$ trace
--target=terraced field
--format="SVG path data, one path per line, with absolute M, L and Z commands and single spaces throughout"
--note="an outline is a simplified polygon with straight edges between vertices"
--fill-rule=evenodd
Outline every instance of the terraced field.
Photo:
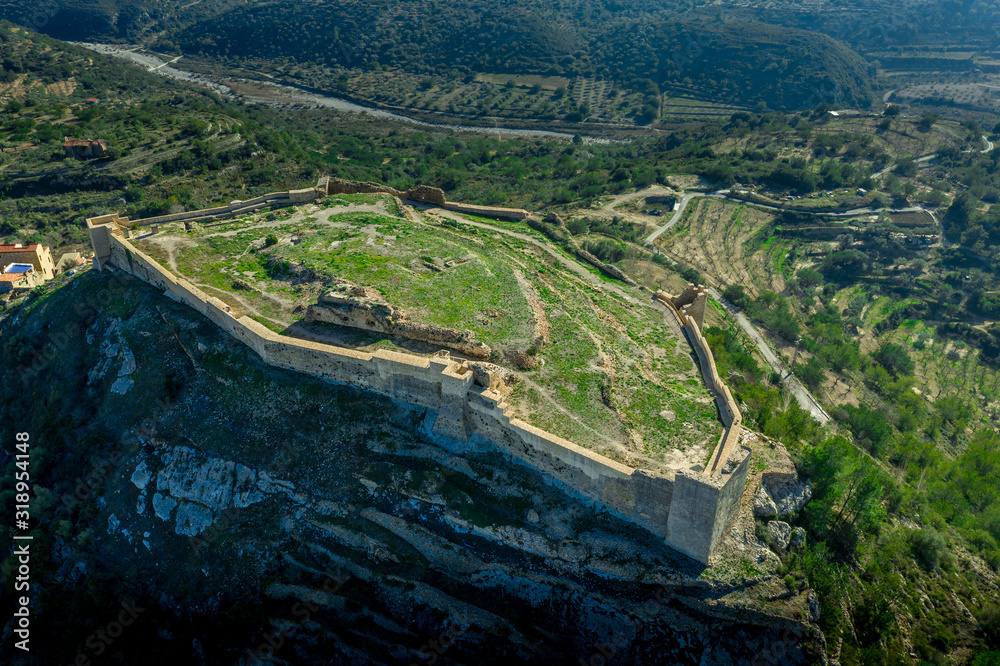
M 493 224 L 436 211 L 401 210 L 392 198 L 369 195 L 331 197 L 319 205 L 252 215 L 185 233 L 176 228 L 136 240 L 138 247 L 182 275 L 278 332 L 364 349 L 399 348 L 414 353 L 433 353 L 437 348 L 394 336 L 304 321 L 306 307 L 342 280 L 377 290 L 387 303 L 402 309 L 410 321 L 468 331 L 493 349 L 490 360 L 521 371 L 510 400 L 524 420 L 627 464 L 650 468 L 677 468 L 705 462 L 721 431 L 714 405 L 696 371 L 688 345 L 644 292 L 619 283 L 609 284 L 571 260 L 523 224 Z
M 791 241 L 775 237 L 763 238 L 762 232 L 774 218 L 771 214 L 753 207 L 707 198 L 701 198 L 690 204 L 679 224 L 669 233 L 657 238 L 657 245 L 670 256 L 701 271 L 706 282 L 718 287 L 741 283 L 754 298 L 764 290 L 778 292 L 784 289 L 784 264 Z
M 915 364 L 916 391 L 929 402 L 947 398 L 956 399 L 960 404 L 972 407 L 968 422 L 974 429 L 980 425 L 996 428 L 1000 423 L 1000 371 L 984 363 L 980 358 L 980 351 L 962 342 L 937 338 L 933 322 L 906 321 L 896 330 L 885 336 L 881 340 L 895 342 L 906 347 Z
M 582 108 L 580 119 L 586 117 L 593 121 L 631 124 L 643 101 L 642 95 L 615 87 L 612 82 L 579 77 L 479 74 L 472 80 L 450 81 L 393 70 L 354 72 L 349 81 L 351 94 L 359 98 L 396 107 L 434 111 L 467 116 L 557 119 Z

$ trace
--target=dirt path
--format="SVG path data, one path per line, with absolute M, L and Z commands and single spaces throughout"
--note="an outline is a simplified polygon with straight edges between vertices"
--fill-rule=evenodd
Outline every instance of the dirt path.
M 315 217 L 316 222 L 324 223 L 330 226 L 337 226 L 343 224 L 330 221 L 331 217 L 347 213 L 365 212 L 393 217 L 381 204 L 361 204 L 334 208 L 323 212 Z M 281 227 L 303 221 L 307 217 L 313 216 L 312 214 L 300 212 L 288 219 L 267 221 L 241 228 L 218 232 L 204 234 L 203 237 L 233 237 L 240 233 L 250 230 Z
M 669 196 L 676 197 L 680 194 L 673 188 L 660 185 L 654 185 L 644 189 L 615 196 L 609 202 L 604 204 L 599 209 L 583 208 L 573 209 L 570 214 L 585 217 L 608 219 L 618 217 L 645 228 L 653 227 L 658 223 L 660 218 L 650 215 L 636 213 L 626 210 L 618 210 L 617 207 L 650 196 Z
M 706 290 L 716 301 L 720 303 L 752 340 L 772 370 L 779 374 L 783 383 L 799 405 L 820 422 L 824 424 L 829 421 L 830 417 L 816 399 L 788 369 L 770 347 L 762 335 L 743 313 L 730 303 L 722 298 L 720 293 L 710 285 Z M 647 238 L 646 243 L 651 244 L 660 235 L 677 223 L 688 204 L 694 199 L 707 196 L 719 199 L 729 199 L 724 190 L 716 193 L 690 193 L 682 198 L 681 205 L 671 220 Z M 737 200 L 735 202 L 748 207 L 771 208 Z M 716 282 L 711 276 L 707 276 L 711 281 Z
M 150 234 L 135 239 L 147 241 L 159 247 L 165 251 L 167 255 L 167 261 L 169 269 L 176 275 L 183 275 L 179 270 L 176 258 L 176 251 L 179 249 L 196 247 L 196 244 L 186 237 L 167 234 Z
M 621 214 L 614 210 L 619 205 L 650 196 L 675 196 L 677 193 L 671 188 L 659 185 L 654 185 L 644 189 L 615 196 L 609 203 L 603 205 L 599 210 L 615 214 Z
M 148 236 L 146 239 L 156 244 L 166 252 L 168 265 L 170 269 L 175 275 L 182 276 L 196 286 L 204 291 L 211 290 L 237 301 L 244 313 L 250 313 L 285 327 L 289 326 L 293 322 L 277 320 L 262 314 L 258 309 L 237 293 L 216 288 L 212 286 L 194 281 L 191 276 L 183 274 L 178 268 L 176 257 L 177 248 L 196 247 L 194 243 L 185 237 L 160 234 Z M 280 298 L 264 292 L 257 292 L 271 300 L 283 310 L 290 310 L 296 304 L 287 302 Z
M 548 343 L 550 339 L 550 324 L 547 318 L 543 307 L 540 301 L 538 293 L 534 286 L 525 278 L 521 270 L 514 269 L 514 274 L 524 296 L 531 308 L 533 313 L 535 326 L 534 334 L 533 338 L 544 344 Z
M 655 308 L 651 301 L 640 300 L 629 294 L 615 285 L 606 283 L 578 262 L 570 258 L 548 243 L 540 240 L 530 235 L 471 220 L 459 214 L 441 208 L 427 208 L 425 212 L 456 221 L 465 224 L 519 239 L 532 244 L 546 252 L 558 261 L 562 266 L 596 287 L 613 293 L 633 305 Z
M 203 290 L 211 290 L 237 301 L 244 315 L 251 314 L 267 320 L 284 327 L 289 327 L 293 323 L 291 320 L 285 321 L 272 318 L 262 314 L 259 310 L 240 295 L 234 292 L 220 289 L 212 286 L 199 283 L 192 281 L 192 284 Z M 259 293 L 281 305 L 281 301 L 271 295 L 261 292 L 257 292 Z M 221 300 L 226 300 L 226 297 Z
M 793 206 L 787 206 L 779 204 L 766 204 L 730 196 L 729 190 L 719 190 L 714 192 L 702 193 L 698 192 L 685 194 L 681 199 L 679 207 L 670 220 L 647 237 L 644 242 L 649 246 L 661 235 L 677 223 L 690 202 L 696 198 L 707 197 L 724 200 L 774 212 L 792 211 L 798 213 L 804 213 L 821 216 L 838 217 L 854 217 L 884 212 L 889 213 L 932 212 L 922 206 L 912 206 L 900 208 L 881 207 L 876 209 L 870 207 L 851 209 L 840 211 L 813 211 Z

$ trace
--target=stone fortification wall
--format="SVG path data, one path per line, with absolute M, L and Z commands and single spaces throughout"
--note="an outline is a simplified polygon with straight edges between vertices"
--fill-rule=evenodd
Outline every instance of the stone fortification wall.
M 425 185 L 420 185 L 405 191 L 396 189 L 382 184 L 368 181 L 354 181 L 333 177 L 325 176 L 319 179 L 317 187 L 324 195 L 343 194 L 378 193 L 389 194 L 403 199 L 407 199 L 438 206 L 445 205 L 446 199 L 443 190 Z
M 707 562 L 738 510 L 749 472 L 750 454 L 747 448 L 738 448 L 733 456 L 729 458 L 725 467 L 719 474 L 710 476 L 692 471 L 681 471 L 676 475 L 672 502 L 667 522 L 667 542 L 696 560 Z
M 449 202 L 438 205 L 442 208 L 456 212 L 484 217 L 488 218 L 519 221 L 526 219 L 530 213 L 524 209 L 516 209 L 475 205 Z
M 666 306 L 686 333 L 698 359 L 705 384 L 714 394 L 721 418 L 726 428 L 714 455 L 704 473 L 712 475 L 719 474 L 729 459 L 737 453 L 742 425 L 742 415 L 728 387 L 719 375 L 712 351 L 702 333 L 702 329 L 707 297 L 704 289 L 691 284 L 680 295 L 673 297 L 663 292 L 656 292 L 655 298 Z
M 664 539 L 669 546 L 678 547 L 669 537 L 667 525 L 674 492 L 673 474 L 662 475 L 634 469 L 606 458 L 510 416 L 507 407 L 493 394 L 481 392 L 469 397 L 469 415 L 475 438 L 482 438 L 521 461 L 554 477 L 576 492 L 609 508 L 619 516 L 638 524 Z
M 550 211 L 543 220 L 530 216 L 526 219 L 528 226 L 542 233 L 548 238 L 574 254 L 576 258 L 592 265 L 610 277 L 620 280 L 632 286 L 639 286 L 636 282 L 618 268 L 601 260 L 591 253 L 583 249 L 576 241 L 560 216 Z
M 611 277 L 618 279 L 632 286 L 638 286 L 638 284 L 627 275 L 615 266 L 604 262 L 591 253 L 581 248 L 573 241 L 571 244 L 574 250 L 574 253 L 577 258 L 583 260 L 592 265 Z
M 506 392 L 500 369 L 484 363 L 469 364 L 443 355 L 428 358 L 384 350 L 368 353 L 282 336 L 169 271 L 129 243 L 119 223 L 128 219 L 110 215 L 87 220 L 98 269 L 115 267 L 159 288 L 168 296 L 197 310 L 257 353 L 267 363 L 385 395 L 432 412 L 434 419 L 431 429 L 444 444 L 461 450 L 487 443 L 557 479 L 575 491 L 664 538 L 667 544 L 703 563 L 708 563 L 712 550 L 727 527 L 745 484 L 749 453 L 741 449 L 713 475 L 689 472 L 660 475 L 628 467 L 511 417 L 504 399 Z
M 131 223 L 146 226 L 171 222 L 192 221 L 207 221 L 239 215 L 257 211 L 262 209 L 300 204 L 315 200 L 321 196 L 321 192 L 315 188 L 308 188 L 267 194 L 245 201 L 239 201 L 226 206 L 178 213 L 159 216 L 131 221 Z
M 523 220 L 529 216 L 529 212 L 523 209 L 515 209 L 467 204 L 447 201 L 443 190 L 425 185 L 420 185 L 405 191 L 399 190 L 379 183 L 364 181 L 353 181 L 332 177 L 322 177 L 317 185 L 317 189 L 327 195 L 338 194 L 377 193 L 390 194 L 397 197 L 432 205 L 461 213 L 496 219 L 515 220 Z
M 702 332 L 707 296 L 704 289 L 691 284 L 679 296 L 671 296 L 663 292 L 656 292 L 655 298 L 664 305 L 681 326 L 695 351 L 705 384 L 714 395 L 721 419 L 726 428 L 711 460 L 703 472 L 680 471 L 675 478 L 674 497 L 668 519 L 668 541 L 690 556 L 701 561 L 707 560 L 738 510 L 739 502 L 746 485 L 750 460 L 749 449 L 740 445 L 740 435 L 742 431 L 742 415 L 728 387 L 719 376 L 713 354 Z M 692 528 L 697 525 L 711 526 L 711 530 Z

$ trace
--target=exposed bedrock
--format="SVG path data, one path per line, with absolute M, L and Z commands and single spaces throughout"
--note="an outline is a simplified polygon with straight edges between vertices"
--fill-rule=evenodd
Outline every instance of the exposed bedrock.
M 419 323 L 408 320 L 405 311 L 384 301 L 376 289 L 350 285 L 338 285 L 335 289 L 320 296 L 317 303 L 308 307 L 306 314 L 306 321 L 321 322 L 403 337 L 449 348 L 477 358 L 487 358 L 492 351 L 489 346 L 474 339 L 472 332 Z

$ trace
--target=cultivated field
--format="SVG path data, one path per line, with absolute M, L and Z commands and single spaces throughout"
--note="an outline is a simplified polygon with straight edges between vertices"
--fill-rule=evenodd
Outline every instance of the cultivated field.
M 703 198 L 691 203 L 673 233 L 664 234 L 657 241 L 658 246 L 669 255 L 702 272 L 707 283 L 720 287 L 741 283 L 754 298 L 765 290 L 780 293 L 784 288 L 784 263 L 790 241 L 771 236 L 764 239 L 764 233 L 774 216 L 757 208 L 711 199 Z

